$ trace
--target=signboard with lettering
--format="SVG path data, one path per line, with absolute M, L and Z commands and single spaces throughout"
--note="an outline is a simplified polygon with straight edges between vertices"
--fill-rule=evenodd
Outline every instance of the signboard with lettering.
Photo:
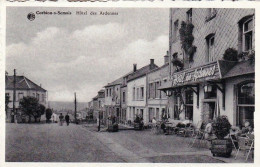
M 215 63 L 210 64 L 196 68 L 194 68 L 179 72 L 172 75 L 172 86 L 181 85 L 196 83 L 203 81 L 218 79 L 220 78 L 218 65 L 216 61 Z

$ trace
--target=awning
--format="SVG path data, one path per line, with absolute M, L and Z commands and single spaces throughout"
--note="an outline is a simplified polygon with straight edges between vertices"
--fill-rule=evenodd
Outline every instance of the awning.
M 194 86 L 200 83 L 211 81 L 216 81 L 220 80 L 225 76 L 226 76 L 231 69 L 235 66 L 236 66 L 237 62 L 226 61 L 222 60 L 218 60 L 218 61 L 213 62 L 197 67 L 188 69 L 178 72 L 175 73 L 171 76 L 171 80 L 167 82 L 162 84 L 158 89 L 161 90 L 173 89 L 178 87 L 189 86 Z
M 254 74 L 255 72 L 255 65 L 254 63 L 250 63 L 250 61 L 243 61 L 238 63 L 229 70 L 223 77 L 223 78 L 227 78 L 239 76 L 244 75 L 250 74 Z

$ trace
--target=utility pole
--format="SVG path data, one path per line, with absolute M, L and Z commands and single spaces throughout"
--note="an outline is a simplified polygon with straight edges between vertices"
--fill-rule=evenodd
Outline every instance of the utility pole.
M 75 102 L 74 106 L 75 104 L 75 114 L 74 112 L 75 116 L 74 114 L 75 120 L 76 125 L 77 123 L 77 116 L 76 118 L 77 110 L 77 103 L 76 96 L 76 92 L 73 94 L 75 95 L 75 99 L 74 104 Z
M 13 109 L 11 115 L 11 123 L 14 123 L 15 120 L 14 119 L 16 112 L 15 113 L 15 108 L 16 94 L 16 69 L 14 69 L 13 84 Z

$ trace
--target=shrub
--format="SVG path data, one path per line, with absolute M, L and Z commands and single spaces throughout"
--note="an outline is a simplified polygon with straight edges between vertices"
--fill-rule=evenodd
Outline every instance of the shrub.
M 219 140 L 220 139 L 224 139 L 224 137 L 228 135 L 230 132 L 231 125 L 228 120 L 227 116 L 223 115 L 222 116 L 218 116 L 217 118 L 213 120 L 212 124 L 213 132 Z
M 49 108 L 47 109 L 46 110 L 46 118 L 48 122 L 51 118 L 52 114 L 52 110 Z
M 227 48 L 229 49 L 226 49 L 223 55 L 223 59 L 229 61 L 238 61 L 238 51 L 236 49 L 232 48 Z

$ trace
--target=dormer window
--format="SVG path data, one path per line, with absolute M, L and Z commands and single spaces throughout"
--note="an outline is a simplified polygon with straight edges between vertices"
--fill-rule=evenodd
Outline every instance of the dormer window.
M 187 22 L 190 22 L 191 24 L 192 20 L 192 9 L 189 9 L 186 14 L 187 16 Z

